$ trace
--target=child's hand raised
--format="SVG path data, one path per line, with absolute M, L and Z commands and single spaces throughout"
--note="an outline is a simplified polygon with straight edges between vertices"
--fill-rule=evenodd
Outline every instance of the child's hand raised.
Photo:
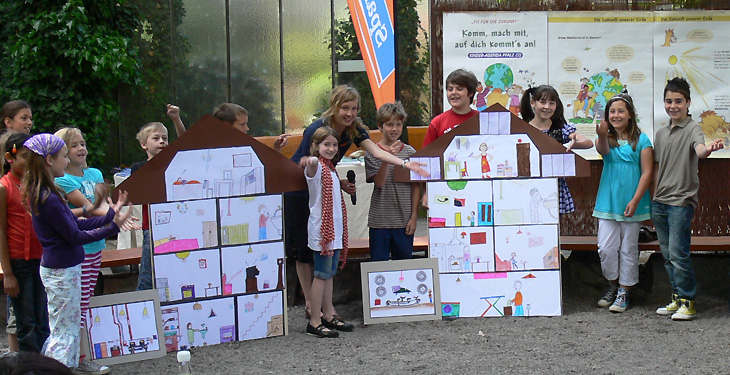
M 607 137 L 608 133 L 608 121 L 601 120 L 596 126 L 596 132 L 599 137 Z
M 708 151 L 712 152 L 717 151 L 721 149 L 723 149 L 724 145 L 722 140 L 714 140 L 708 147 Z
M 279 150 L 288 143 L 288 142 L 287 138 L 291 135 L 289 134 L 280 134 L 274 142 L 273 147 L 275 150 Z
M 180 109 L 179 107 L 172 104 L 168 104 L 166 105 L 167 111 L 167 116 L 174 120 L 176 119 L 180 119 Z

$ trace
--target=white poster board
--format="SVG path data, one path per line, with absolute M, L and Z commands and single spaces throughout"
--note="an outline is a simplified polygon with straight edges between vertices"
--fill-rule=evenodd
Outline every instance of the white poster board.
M 444 89 L 446 78 L 450 72 L 462 68 L 474 73 L 481 84 L 477 89 L 473 107 L 480 111 L 498 102 L 515 114 L 519 114 L 519 99 L 527 88 L 547 81 L 548 72 L 544 57 L 548 55 L 547 26 L 547 16 L 545 12 L 466 12 L 462 13 L 443 13 L 443 75 Z M 445 92 L 443 94 L 444 111 L 450 108 Z
M 706 11 L 655 12 L 653 52 L 655 64 L 654 77 L 654 109 L 656 129 L 669 123 L 669 118 L 663 107 L 663 91 L 667 81 L 675 77 L 683 77 L 690 83 L 691 95 L 690 113 L 695 121 L 699 122 L 703 129 L 706 144 L 719 139 L 724 141 L 725 149 L 711 153 L 711 157 L 730 157 L 730 93 L 727 89 L 730 82 L 730 38 L 727 31 L 730 27 L 730 12 L 723 10 Z
M 577 133 L 595 141 L 597 137 L 595 130 L 597 124 L 603 119 L 605 106 L 612 97 L 626 89 L 632 97 L 636 108 L 639 127 L 653 140 L 653 118 L 650 109 L 654 105 L 653 90 L 653 65 L 651 28 L 653 20 L 653 12 L 549 12 L 548 17 L 550 51 L 561 51 L 549 54 L 550 84 L 557 89 L 564 106 L 565 119 L 576 127 Z M 594 159 L 600 158 L 594 147 L 590 150 L 575 150 L 582 156 Z

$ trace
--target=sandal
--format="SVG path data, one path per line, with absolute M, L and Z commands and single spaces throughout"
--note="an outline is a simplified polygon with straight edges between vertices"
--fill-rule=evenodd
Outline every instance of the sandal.
M 347 332 L 352 332 L 354 329 L 354 325 L 350 323 L 346 323 L 337 316 L 335 316 L 329 321 L 325 320 L 327 319 L 322 319 L 322 323 L 326 328 Z
M 339 335 L 339 333 L 333 330 L 326 331 L 324 330 L 328 328 L 323 324 L 321 324 L 315 328 L 308 322 L 306 330 L 306 333 L 310 335 L 322 338 L 337 338 Z

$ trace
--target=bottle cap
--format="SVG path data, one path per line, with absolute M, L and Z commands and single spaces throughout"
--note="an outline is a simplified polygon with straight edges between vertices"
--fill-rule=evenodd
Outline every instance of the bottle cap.
M 191 353 L 188 351 L 184 351 L 178 351 L 177 354 L 177 361 L 180 362 L 189 362 L 191 358 Z

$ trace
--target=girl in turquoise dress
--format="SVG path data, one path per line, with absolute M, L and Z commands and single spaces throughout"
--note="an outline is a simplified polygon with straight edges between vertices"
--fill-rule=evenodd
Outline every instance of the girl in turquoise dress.
M 636 114 L 631 97 L 626 94 L 619 94 L 610 99 L 607 103 L 603 121 L 596 126 L 597 138 L 596 149 L 603 157 L 604 164 L 593 215 L 599 220 L 598 237 L 598 245 L 603 275 L 609 282 L 609 289 L 598 302 L 599 307 L 609 307 L 610 312 L 624 312 L 629 305 L 628 294 L 631 287 L 638 283 L 638 238 L 641 222 L 650 218 L 650 200 L 648 188 L 652 178 L 654 160 L 652 145 L 647 135 L 641 132 L 636 121 Z

